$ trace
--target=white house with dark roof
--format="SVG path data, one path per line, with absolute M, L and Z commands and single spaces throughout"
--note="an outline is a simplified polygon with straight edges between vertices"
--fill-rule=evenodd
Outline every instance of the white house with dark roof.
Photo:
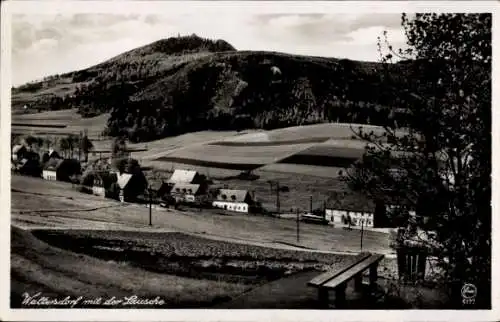
M 249 213 L 249 208 L 253 202 L 252 198 L 249 192 L 246 190 L 220 189 L 215 201 L 213 201 L 212 206 L 226 210 L 245 213 Z
M 201 201 L 202 197 L 204 194 L 199 184 L 177 183 L 175 183 L 172 187 L 170 191 L 171 196 L 175 198 L 177 201 L 194 202 Z
M 325 219 L 335 225 L 344 225 L 355 226 L 374 227 L 374 220 L 375 204 L 370 200 L 362 195 L 354 193 L 350 193 L 339 196 L 330 198 L 325 204 Z
M 43 169 L 42 174 L 43 179 L 53 181 L 58 180 L 58 171 L 62 164 L 63 164 L 64 160 L 60 159 L 51 159 L 44 165 Z

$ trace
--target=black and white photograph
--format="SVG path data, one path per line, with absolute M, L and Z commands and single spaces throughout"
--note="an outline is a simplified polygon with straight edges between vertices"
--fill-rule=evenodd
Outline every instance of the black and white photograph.
M 385 320 L 383 312 L 398 311 L 403 320 L 419 320 L 419 313 L 450 310 L 457 318 L 493 320 L 498 291 L 494 286 L 494 225 L 492 147 L 499 137 L 494 123 L 493 40 L 497 2 L 465 2 L 433 7 L 431 1 L 418 4 L 395 2 L 385 8 L 382 2 L 349 2 L 112 1 L 8 1 L 2 4 L 2 261 L 6 274 L 1 285 L 9 285 L 2 300 L 1 319 L 14 320 L 19 312 L 67 311 L 66 320 L 82 319 L 87 312 L 118 311 L 119 316 L 141 318 L 141 310 L 169 315 L 168 308 L 198 313 L 198 321 L 211 318 L 202 308 L 236 320 L 241 309 L 272 313 L 289 312 L 280 318 L 330 318 L 377 310 L 358 319 Z M 420 319 L 428 321 L 439 318 L 434 312 Z

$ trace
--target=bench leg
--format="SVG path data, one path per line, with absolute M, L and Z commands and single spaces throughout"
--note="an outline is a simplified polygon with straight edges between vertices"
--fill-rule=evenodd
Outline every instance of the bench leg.
M 345 303 L 346 297 L 346 283 L 345 283 L 338 285 L 335 291 L 336 292 L 335 297 L 335 307 L 338 308 L 343 308 Z
M 319 304 L 321 308 L 328 308 L 329 298 L 329 290 L 326 288 L 320 288 L 322 287 L 318 288 L 318 296 Z
M 369 269 L 370 283 L 370 287 L 374 287 L 378 277 L 378 263 L 374 263 Z
M 355 288 L 355 292 L 356 291 L 358 292 L 362 290 L 362 278 L 363 278 L 362 274 L 360 274 L 354 277 Z

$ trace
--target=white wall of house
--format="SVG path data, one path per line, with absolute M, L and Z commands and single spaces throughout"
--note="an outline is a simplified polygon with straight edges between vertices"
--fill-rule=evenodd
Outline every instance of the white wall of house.
M 238 202 L 218 201 L 213 201 L 212 205 L 215 207 L 231 211 L 246 213 L 248 213 L 249 209 L 249 205 L 246 203 Z
M 56 171 L 48 170 L 44 170 L 43 169 L 42 174 L 43 179 L 48 180 L 57 180 Z
M 94 195 L 103 196 L 105 196 L 105 191 L 104 187 L 97 186 L 93 186 L 92 189 Z
M 342 210 L 330 209 L 326 209 L 326 219 L 331 222 L 335 224 L 343 224 L 343 219 L 342 221 L 343 216 L 350 216 L 352 220 L 352 224 L 355 226 L 361 226 L 362 224 L 366 227 L 373 227 L 373 213 L 363 212 L 357 212 Z
M 172 194 L 173 197 L 179 202 L 193 202 L 197 201 L 198 198 L 195 195 L 191 194 Z

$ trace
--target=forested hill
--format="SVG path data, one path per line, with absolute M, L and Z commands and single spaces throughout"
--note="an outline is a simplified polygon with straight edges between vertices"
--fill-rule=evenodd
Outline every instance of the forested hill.
M 383 64 L 315 57 L 299 56 L 270 52 L 239 51 L 223 40 L 212 41 L 193 35 L 161 40 L 125 53 L 85 70 L 49 77 L 40 82 L 32 83 L 13 89 L 13 111 L 19 111 L 26 103 L 30 110 L 45 110 L 77 107 L 82 115 L 92 116 L 105 112 L 111 112 L 106 131 L 111 136 L 125 135 L 133 141 L 145 141 L 186 132 L 211 129 L 273 128 L 329 121 L 383 124 L 396 107 L 388 105 L 399 90 L 407 87 L 406 83 L 410 78 L 408 64 L 399 64 L 387 66 L 391 75 L 388 83 Z

